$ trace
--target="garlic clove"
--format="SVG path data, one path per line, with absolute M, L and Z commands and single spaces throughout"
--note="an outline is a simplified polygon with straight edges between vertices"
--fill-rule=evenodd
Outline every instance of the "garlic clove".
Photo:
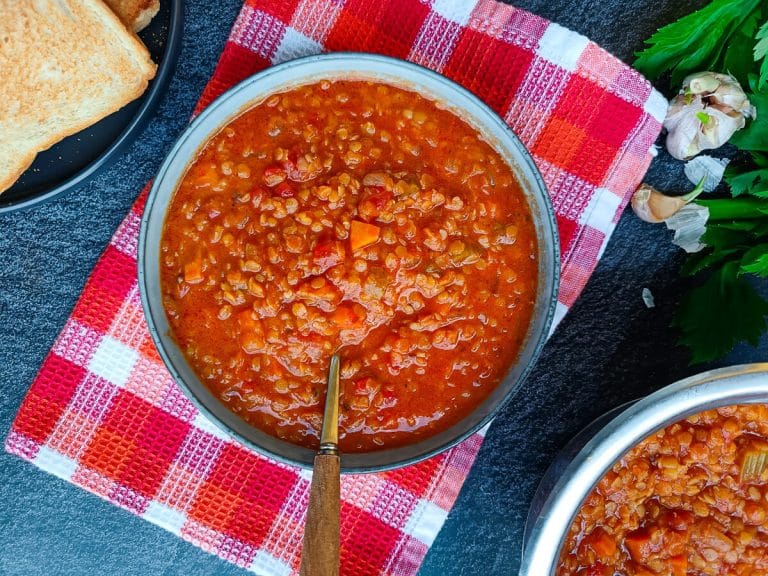
M 687 202 L 681 197 L 668 196 L 661 193 L 654 188 L 646 184 L 641 184 L 632 197 L 631 204 L 634 212 L 641 220 L 651 223 L 661 223 L 681 209 Z
M 701 126 L 701 120 L 698 115 L 704 113 L 704 106 L 699 100 L 687 105 L 676 98 L 664 122 L 664 126 L 667 130 L 666 147 L 670 154 L 676 159 L 685 160 L 695 155 L 701 151 L 699 140 L 699 133 Z
M 701 135 L 698 142 L 698 150 L 704 150 L 718 148 L 727 142 L 735 132 L 739 130 L 745 126 L 745 117 L 741 114 L 735 111 L 728 113 L 721 110 L 716 107 L 711 106 L 697 116 L 701 123 L 700 133 Z
M 631 203 L 634 213 L 642 220 L 651 223 L 658 223 L 663 222 L 673 216 L 702 193 L 705 181 L 703 177 L 692 191 L 682 196 L 667 196 L 646 183 L 641 184 L 632 196 Z
M 722 83 L 727 76 L 721 74 L 710 72 L 699 72 L 687 76 L 683 81 L 683 90 L 688 91 L 694 95 L 709 94 L 715 91 Z

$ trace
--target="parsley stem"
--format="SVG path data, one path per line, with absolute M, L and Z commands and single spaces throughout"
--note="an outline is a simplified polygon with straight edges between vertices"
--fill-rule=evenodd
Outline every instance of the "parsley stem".
M 768 218 L 768 200 L 753 198 L 730 198 L 726 199 L 698 199 L 694 203 L 709 208 L 709 221 L 718 220 L 753 219 Z

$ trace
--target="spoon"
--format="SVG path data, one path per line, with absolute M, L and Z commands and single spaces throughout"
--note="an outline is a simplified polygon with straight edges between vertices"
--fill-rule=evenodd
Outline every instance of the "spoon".
M 337 352 L 331 357 L 319 450 L 314 459 L 312 480 L 302 548 L 300 572 L 300 576 L 339 576 L 340 524 L 340 463 L 338 447 L 339 373 L 340 358 Z

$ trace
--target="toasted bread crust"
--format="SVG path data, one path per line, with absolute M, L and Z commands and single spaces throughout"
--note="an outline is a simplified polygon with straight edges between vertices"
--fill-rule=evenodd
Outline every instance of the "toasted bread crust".
M 16 0 L 0 0 L 0 13 L 11 15 L 0 20 L 0 67 L 8 79 L 0 84 L 0 173 L 0 192 L 9 188 L 31 164 L 38 153 L 64 138 L 81 130 L 119 109 L 142 94 L 145 90 L 156 69 L 145 47 L 100 0 L 29 0 L 19 4 Z
M 138 32 L 146 27 L 158 12 L 160 7 L 160 0 L 104 0 L 105 2 L 128 28 Z

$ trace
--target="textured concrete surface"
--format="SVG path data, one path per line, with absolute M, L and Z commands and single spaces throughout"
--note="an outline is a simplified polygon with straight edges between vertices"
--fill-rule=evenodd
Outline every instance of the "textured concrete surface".
M 670 244 L 667 230 L 641 223 L 630 214 L 625 214 L 584 294 L 548 344 L 535 371 L 515 399 L 496 420 L 458 502 L 420 572 L 425 575 L 515 574 L 519 561 L 524 520 L 536 484 L 555 454 L 574 433 L 604 411 L 702 369 L 688 366 L 684 351 L 674 346 L 675 335 L 668 328 L 674 303 L 686 284 L 676 277 L 682 255 Z M 39 365 L 69 313 L 90 270 L 142 185 L 151 177 L 188 118 L 198 96 L 212 71 L 241 0 L 188 0 L 184 48 L 170 90 L 152 122 L 121 160 L 83 188 L 36 210 L 0 217 L 0 433 L 3 437 Z M 0 453 L 0 575 L 17 576 L 98 574 L 105 575 L 238 574 L 244 572 L 81 490 L 46 475 L 18 459 Z M 684 3 L 667 0 L 521 0 L 516 4 L 589 36 L 626 61 L 652 31 L 704 2 Z M 686 186 L 681 167 L 662 156 L 655 162 L 647 180 L 665 189 Z M 766 359 L 766 343 L 758 349 L 740 348 L 723 364 Z M 646 310 L 641 299 L 642 287 L 651 288 L 658 307 Z

